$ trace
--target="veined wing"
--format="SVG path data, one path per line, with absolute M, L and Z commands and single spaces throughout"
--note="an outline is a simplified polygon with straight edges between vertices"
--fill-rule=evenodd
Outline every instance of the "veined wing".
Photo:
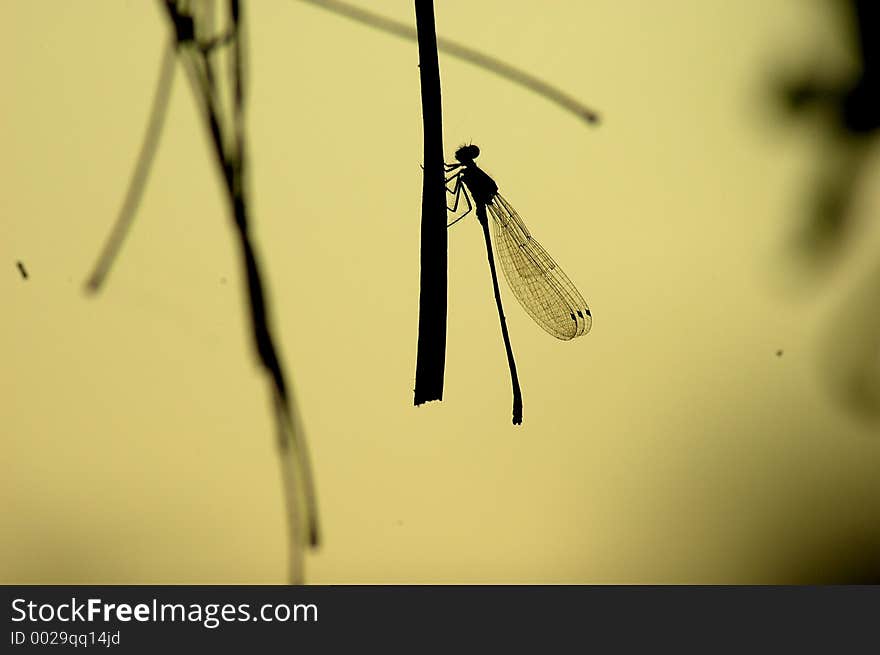
M 591 329 L 592 319 L 589 307 L 574 285 L 541 245 L 532 237 L 521 218 L 514 209 L 500 194 L 496 194 L 487 207 L 494 220 L 495 246 L 505 276 L 512 291 L 522 306 L 535 321 L 550 334 L 562 340 L 569 340 L 587 333 Z

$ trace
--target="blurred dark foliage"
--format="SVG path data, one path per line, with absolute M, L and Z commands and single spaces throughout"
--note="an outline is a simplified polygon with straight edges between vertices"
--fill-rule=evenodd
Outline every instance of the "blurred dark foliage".
M 880 5 L 874 0 L 831 0 L 832 6 L 844 17 L 840 38 L 850 42 L 857 61 L 856 71 L 835 79 L 821 79 L 812 71 L 782 85 L 785 106 L 795 115 L 809 115 L 821 124 L 817 125 L 828 143 L 827 163 L 816 181 L 814 210 L 798 244 L 816 256 L 836 254 L 853 226 L 851 203 L 855 185 L 866 162 L 869 146 L 880 127 L 880 35 Z
M 819 168 L 806 193 L 810 209 L 795 239 L 795 255 L 817 269 L 829 273 L 828 265 L 852 254 L 851 241 L 859 214 L 854 208 L 860 181 L 865 175 L 880 128 L 880 4 L 874 0 L 828 0 L 830 7 L 841 17 L 839 38 L 844 41 L 853 55 L 855 66 L 835 77 L 812 70 L 782 84 L 782 100 L 790 113 L 808 122 L 817 132 L 823 147 Z M 838 305 L 833 324 L 828 325 L 820 374 L 834 396 L 851 415 L 870 420 L 880 419 L 880 276 L 880 268 L 874 268 L 853 285 L 853 291 Z
M 806 79 L 793 83 L 788 89 L 787 98 L 792 109 L 801 110 L 813 103 L 826 103 L 834 110 L 837 126 L 844 134 L 869 135 L 880 126 L 880 100 L 877 96 L 877 84 L 880 73 L 880 43 L 874 42 L 880 33 L 880 26 L 877 22 L 880 17 L 880 5 L 873 0 L 835 0 L 833 4 L 845 13 L 850 28 L 845 37 L 853 41 L 861 67 L 853 79 L 841 80 L 837 83 L 821 83 L 811 79 Z

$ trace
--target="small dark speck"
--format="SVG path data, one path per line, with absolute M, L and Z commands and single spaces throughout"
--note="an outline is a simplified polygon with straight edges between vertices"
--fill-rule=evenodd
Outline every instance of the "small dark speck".
M 397 520 L 396 522 L 395 520 L 395 525 L 399 527 L 403 526 L 403 521 L 401 520 Z
M 23 262 L 19 261 L 17 261 L 17 267 L 23 279 L 28 279 L 28 275 L 27 271 L 24 266 Z
M 227 282 L 227 281 L 226 277 L 221 277 L 220 279 L 220 283 L 221 285 L 225 285 Z
M 776 351 L 776 355 L 777 357 L 781 357 L 783 355 L 783 351 L 784 350 L 780 349 Z

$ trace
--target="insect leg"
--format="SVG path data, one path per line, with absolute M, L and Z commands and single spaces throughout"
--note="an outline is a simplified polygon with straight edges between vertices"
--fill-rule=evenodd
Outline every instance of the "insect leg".
M 453 212 L 457 210 L 458 202 L 461 191 L 462 183 L 460 175 L 448 178 L 446 181 L 446 192 L 449 194 L 454 196 L 455 200 L 454 204 L 451 208 L 448 204 L 447 209 Z M 455 182 L 452 189 L 449 188 L 449 183 L 454 180 Z
M 473 207 L 467 192 L 460 178 L 458 179 L 455 189 L 455 202 L 452 208 L 446 207 L 454 213 L 457 209 L 460 198 L 463 196 L 468 208 L 462 215 L 457 217 L 453 222 L 448 224 L 447 228 L 458 222 L 470 213 L 473 209 Z M 452 193 L 454 192 L 450 191 L 448 192 Z
M 447 184 L 452 181 L 455 180 L 461 176 L 462 172 L 460 171 L 451 171 L 447 170 L 446 173 L 452 173 L 446 177 L 445 178 L 445 183 Z

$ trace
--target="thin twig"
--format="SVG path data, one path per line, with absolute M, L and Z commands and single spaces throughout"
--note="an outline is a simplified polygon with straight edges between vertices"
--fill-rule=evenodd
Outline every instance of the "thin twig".
M 496 58 L 454 41 L 440 37 L 436 40 L 440 51 L 494 73 L 526 88 L 544 97 L 588 123 L 595 124 L 600 120 L 598 113 L 555 86 L 549 84 L 536 76 L 514 67 Z M 408 25 L 385 17 L 338 0 L 300 0 L 393 35 L 410 40 L 418 40 L 417 31 Z
M 303 545 L 318 546 L 319 538 L 316 498 L 304 434 L 299 423 L 270 328 L 268 303 L 253 242 L 250 237 L 245 164 L 246 160 L 244 72 L 243 53 L 241 43 L 243 37 L 241 5 L 235 0 L 230 0 L 232 62 L 231 66 L 233 95 L 231 120 L 222 121 L 222 104 L 218 96 L 217 77 L 210 54 L 216 45 L 226 40 L 213 40 L 202 46 L 195 42 L 195 30 L 191 20 L 181 13 L 175 0 L 164 0 L 177 34 L 178 48 L 188 74 L 195 97 L 208 127 L 216 161 L 222 171 L 246 276 L 253 342 L 261 364 L 269 375 L 273 385 L 273 402 L 290 540 L 289 557 L 289 576 L 291 583 L 300 584 L 304 581 Z M 230 128 L 233 135 L 224 130 L 224 125 Z
M 289 556 L 289 574 L 291 582 L 301 584 L 304 580 L 302 545 L 318 546 L 319 538 L 316 498 L 304 434 L 287 385 L 270 327 L 268 305 L 253 243 L 250 237 L 246 196 L 245 110 L 242 13 L 239 0 L 228 0 L 232 31 L 218 37 L 211 36 L 199 41 L 195 16 L 182 9 L 184 3 L 173 0 L 159 0 L 174 28 L 174 38 L 165 51 L 153 103 L 151 117 L 135 170 L 119 215 L 94 272 L 87 283 L 87 290 L 97 291 L 103 282 L 133 220 L 155 153 L 169 100 L 173 78 L 175 53 L 179 55 L 190 82 L 196 102 L 209 131 L 216 161 L 222 172 L 241 250 L 246 275 L 254 344 L 262 364 L 272 379 L 275 414 L 290 539 Z M 231 43 L 233 101 L 231 122 L 232 138 L 224 131 L 223 110 L 212 55 L 216 49 Z M 201 4 L 198 28 L 210 28 L 213 23 L 212 5 Z
M 98 261 L 87 281 L 85 287 L 88 292 L 95 293 L 100 290 L 119 252 L 136 214 L 156 153 L 173 85 L 175 49 L 172 40 L 164 50 L 160 67 L 149 120 L 135 168 L 115 224 L 99 256 Z

